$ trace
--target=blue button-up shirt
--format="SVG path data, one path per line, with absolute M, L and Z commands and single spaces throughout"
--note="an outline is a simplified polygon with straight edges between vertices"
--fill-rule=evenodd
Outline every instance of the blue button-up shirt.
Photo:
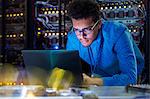
M 69 50 L 78 50 L 79 52 L 80 57 L 89 64 L 90 64 L 92 72 L 92 74 L 96 75 L 102 78 L 103 80 L 103 84 L 106 85 L 122 85 L 135 84 L 137 79 L 137 74 L 140 74 L 144 65 L 144 60 L 138 48 L 134 42 L 131 35 L 128 31 L 127 27 L 124 25 L 120 23 L 110 22 L 103 22 L 102 27 L 98 34 L 96 39 L 94 40 L 90 46 L 86 47 L 83 46 L 77 38 L 73 30 L 71 30 L 68 34 L 68 39 L 66 49 Z M 139 64 L 137 65 L 137 60 Z M 138 72 L 137 70 L 138 67 Z

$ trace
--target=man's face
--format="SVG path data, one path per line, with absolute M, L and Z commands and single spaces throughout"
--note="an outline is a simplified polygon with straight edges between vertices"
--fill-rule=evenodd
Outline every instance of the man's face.
M 96 37 L 98 33 L 98 31 L 100 27 L 101 22 L 98 20 L 96 21 L 98 22 L 95 22 L 91 19 L 93 18 L 85 18 L 87 19 L 83 19 L 75 20 L 77 19 L 72 19 L 73 27 L 73 28 L 75 32 L 77 37 L 83 46 L 87 47 L 88 46 L 93 42 Z

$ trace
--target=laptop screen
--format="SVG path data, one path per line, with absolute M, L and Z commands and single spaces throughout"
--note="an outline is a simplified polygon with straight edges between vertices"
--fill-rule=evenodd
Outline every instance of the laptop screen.
M 23 57 L 23 58 L 27 73 L 29 81 L 31 81 L 30 84 L 34 84 L 38 82 L 38 84 L 48 85 L 47 84 L 47 80 L 51 70 L 56 67 L 66 70 L 69 70 L 74 75 L 75 79 L 73 83 L 73 86 L 76 86 L 81 85 L 83 79 L 82 74 L 82 68 L 78 51 L 72 50 L 73 51 L 61 50 L 24 50 L 22 51 Z

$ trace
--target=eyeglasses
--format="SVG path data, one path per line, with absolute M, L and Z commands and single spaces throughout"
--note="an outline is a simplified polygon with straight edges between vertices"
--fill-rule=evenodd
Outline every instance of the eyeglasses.
M 80 29 L 82 30 L 74 28 L 73 28 L 75 32 L 77 35 L 77 36 L 81 36 L 82 35 L 86 36 L 91 33 L 92 33 L 92 32 L 95 28 L 99 22 L 101 20 L 99 20 L 95 22 L 94 25 L 86 28 Z

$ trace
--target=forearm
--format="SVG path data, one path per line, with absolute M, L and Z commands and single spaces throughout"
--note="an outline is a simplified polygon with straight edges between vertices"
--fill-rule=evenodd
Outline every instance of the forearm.
M 101 78 L 91 77 L 83 73 L 83 85 L 93 85 L 102 86 L 103 84 L 103 80 Z
M 130 77 L 128 73 L 128 75 L 126 74 L 117 74 L 111 77 L 104 77 L 102 78 L 103 82 L 103 85 L 106 86 L 117 86 L 115 85 L 120 86 L 125 86 L 131 84 L 135 84 L 137 80 L 137 75 L 136 74 L 131 76 Z

